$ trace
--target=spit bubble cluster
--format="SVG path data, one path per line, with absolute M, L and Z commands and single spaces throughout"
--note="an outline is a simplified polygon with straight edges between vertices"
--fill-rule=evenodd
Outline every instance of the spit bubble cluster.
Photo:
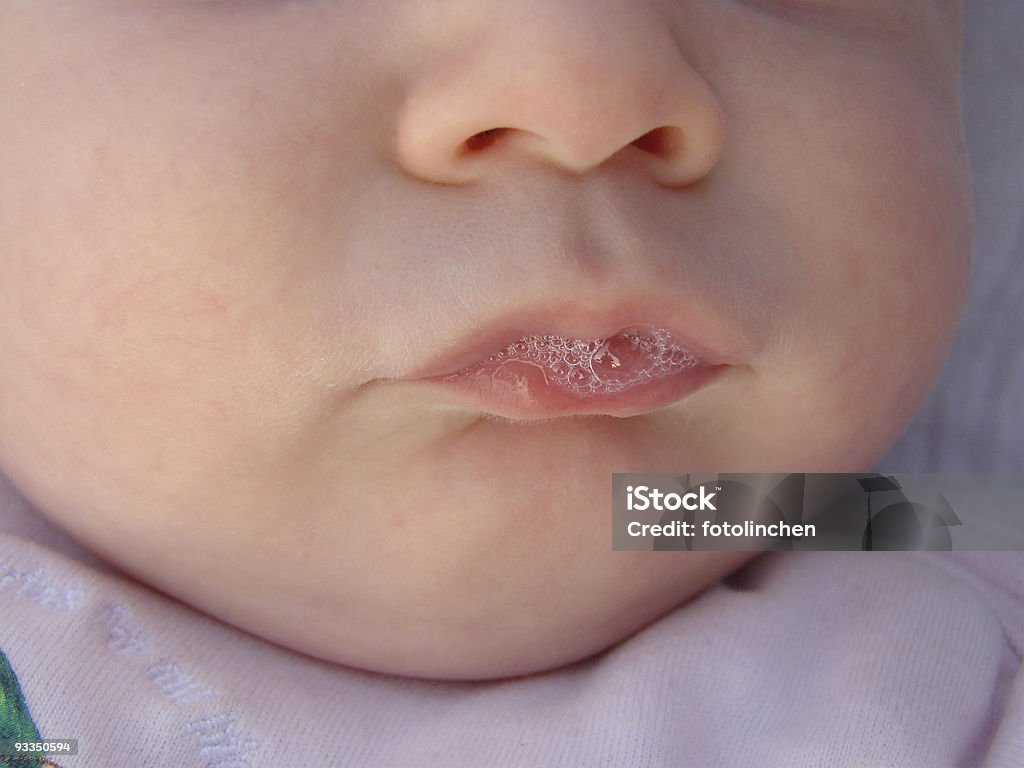
M 468 370 L 454 375 L 499 375 L 504 366 L 514 363 L 531 364 L 542 370 L 546 383 L 579 396 L 615 394 L 632 387 L 674 374 L 697 365 L 700 361 L 690 352 L 675 342 L 667 330 L 655 328 L 628 328 L 611 337 L 591 340 L 567 338 L 553 335 L 534 335 L 522 337 Z

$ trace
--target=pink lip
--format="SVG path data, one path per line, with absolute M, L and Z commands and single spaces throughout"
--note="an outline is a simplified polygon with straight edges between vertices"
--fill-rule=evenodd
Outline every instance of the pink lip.
M 544 419 L 576 415 L 602 415 L 626 417 L 650 413 L 669 406 L 709 383 L 729 366 L 712 366 L 704 364 L 653 380 L 634 385 L 620 392 L 582 395 L 571 393 L 545 383 L 542 376 L 522 370 L 507 378 L 475 375 L 471 372 L 426 380 L 435 386 L 445 388 L 455 404 L 505 418 L 524 420 Z
M 526 336 L 552 334 L 568 338 L 587 339 L 607 338 L 625 328 L 640 326 L 664 328 L 685 348 L 706 363 L 712 365 L 745 363 L 752 353 L 744 338 L 717 322 L 716 315 L 696 301 L 665 301 L 658 303 L 650 300 L 616 307 L 606 311 L 590 312 L 573 307 L 538 306 L 508 317 L 500 317 L 479 327 L 454 343 L 442 354 L 402 377 L 406 380 L 434 378 L 454 373 L 485 359 L 507 345 Z
M 705 323 L 705 336 L 685 335 L 658 322 L 622 323 L 614 317 L 591 323 L 579 316 L 566 323 L 564 311 L 559 314 L 561 322 L 536 319 L 528 325 L 508 325 L 480 335 L 472 343 L 460 346 L 413 377 L 439 388 L 439 396 L 458 405 L 499 416 L 524 420 L 588 414 L 626 417 L 657 411 L 676 402 L 719 377 L 740 352 L 710 339 Z

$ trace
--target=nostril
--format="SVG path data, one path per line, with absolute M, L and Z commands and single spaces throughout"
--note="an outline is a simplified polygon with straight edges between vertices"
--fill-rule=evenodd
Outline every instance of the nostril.
M 632 144 L 642 151 L 661 157 L 669 156 L 677 153 L 682 146 L 683 142 L 682 132 L 678 127 L 664 126 L 653 130 L 634 140 Z
M 472 136 L 463 143 L 462 148 L 464 152 L 471 153 L 480 151 L 486 149 L 497 141 L 506 133 L 512 129 L 506 128 L 494 128 L 477 133 Z

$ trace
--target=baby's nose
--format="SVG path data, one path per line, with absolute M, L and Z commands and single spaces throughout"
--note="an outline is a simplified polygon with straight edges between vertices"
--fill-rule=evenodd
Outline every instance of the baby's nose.
M 713 90 L 682 53 L 665 18 L 645 0 L 518 0 L 482 3 L 486 9 L 458 35 L 460 43 L 445 45 L 411 81 L 398 115 L 396 153 L 403 168 L 416 177 L 439 183 L 464 184 L 479 180 L 510 162 L 544 162 L 574 173 L 585 173 L 615 156 L 645 169 L 659 184 L 672 187 L 690 184 L 705 176 L 715 166 L 724 142 L 722 111 Z

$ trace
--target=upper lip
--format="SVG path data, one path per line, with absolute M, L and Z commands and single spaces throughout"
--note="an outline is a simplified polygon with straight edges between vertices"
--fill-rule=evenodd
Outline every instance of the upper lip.
M 668 330 L 675 341 L 708 365 L 743 364 L 750 354 L 745 337 L 735 328 L 727 327 L 720 316 L 697 298 L 661 298 L 643 297 L 603 305 L 576 303 L 549 303 L 526 307 L 484 319 L 475 329 L 456 338 L 439 354 L 413 369 L 404 379 L 436 378 L 455 373 L 482 361 L 511 343 L 530 335 L 552 335 L 576 339 L 606 339 L 629 327 L 644 326 Z

